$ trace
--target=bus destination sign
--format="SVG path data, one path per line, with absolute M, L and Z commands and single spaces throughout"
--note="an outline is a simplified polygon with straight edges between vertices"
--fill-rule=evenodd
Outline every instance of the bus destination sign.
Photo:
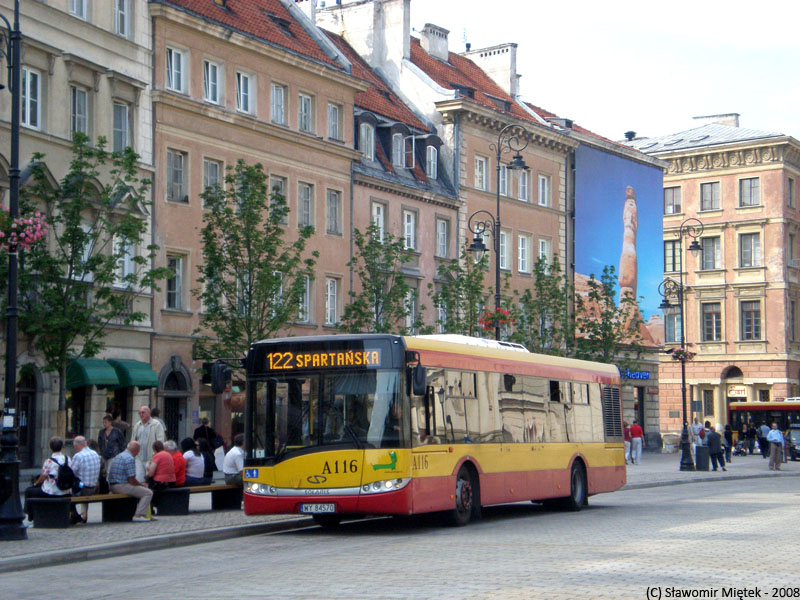
M 364 350 L 333 350 L 297 351 L 271 352 L 266 354 L 266 370 L 275 371 L 284 371 L 314 369 L 335 369 L 352 367 L 363 368 L 378 368 L 381 364 L 381 350 L 373 348 Z

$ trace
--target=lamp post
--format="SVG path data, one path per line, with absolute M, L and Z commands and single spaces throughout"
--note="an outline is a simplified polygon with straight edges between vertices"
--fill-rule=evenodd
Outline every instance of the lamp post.
M 509 124 L 499 132 L 496 144 L 492 143 L 489 147 L 496 152 L 496 212 L 494 216 L 488 210 L 479 210 L 470 215 L 468 222 L 468 229 L 475 236 L 467 251 L 472 253 L 476 263 L 480 261 L 487 250 L 482 238 L 487 233 L 491 235 L 493 242 L 495 269 L 495 339 L 500 341 L 500 324 L 497 318 L 497 311 L 501 307 L 500 266 L 500 233 L 501 229 L 500 210 L 500 188 L 501 158 L 504 153 L 510 151 L 514 153 L 512 160 L 506 167 L 512 170 L 529 170 L 520 153 L 528 146 L 528 131 L 520 125 Z
M 6 312 L 6 343 L 5 392 L 2 410 L 2 438 L 0 442 L 0 516 L 0 540 L 16 540 L 27 539 L 27 531 L 22 522 L 23 517 L 19 496 L 19 476 L 18 441 L 14 425 L 16 414 L 17 322 L 17 271 L 18 259 L 16 247 L 9 247 L 8 290 L 8 304 Z M 19 23 L 19 0 L 15 0 L 13 27 L 6 17 L 0 14 L 4 25 L 0 25 L 0 51 L 8 66 L 8 85 L 11 96 L 11 145 L 9 179 L 10 186 L 9 213 L 11 222 L 18 216 L 20 171 L 19 158 L 21 84 L 21 35 Z
M 695 254 L 702 249 L 697 240 L 703 233 L 703 223 L 695 218 L 688 218 L 681 223 L 679 231 L 679 281 L 667 278 L 659 286 L 659 293 L 664 299 L 659 308 L 668 309 L 675 306 L 673 299 L 677 300 L 680 312 L 680 345 L 683 352 L 680 356 L 679 360 L 681 364 L 681 386 L 683 426 L 681 433 L 681 452 L 680 471 L 694 471 L 695 467 L 689 446 L 687 400 L 686 373 L 685 365 L 687 358 L 686 353 L 685 322 L 685 288 L 683 278 L 684 259 L 683 252 L 683 240 L 684 236 L 692 237 L 692 241 L 687 250 Z

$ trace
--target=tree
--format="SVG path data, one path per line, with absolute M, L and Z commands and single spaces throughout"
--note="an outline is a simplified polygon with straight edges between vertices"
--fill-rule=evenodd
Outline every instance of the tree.
M 70 169 L 58 186 L 51 185 L 42 153 L 35 154 L 32 169 L 32 186 L 24 190 L 20 206 L 29 213 L 34 206 L 40 209 L 47 227 L 47 242 L 33 245 L 21 258 L 19 275 L 20 305 L 20 330 L 31 338 L 34 348 L 43 355 L 47 369 L 59 373 L 59 410 L 65 407 L 67 366 L 72 359 L 93 357 L 101 351 L 109 328 L 115 325 L 128 325 L 145 320 L 147 314 L 133 309 L 135 298 L 154 289 L 157 281 L 169 275 L 168 269 L 152 267 L 157 246 L 144 244 L 149 231 L 146 194 L 151 182 L 138 178 L 137 155 L 130 147 L 119 153 L 108 154 L 104 137 L 92 148 L 86 135 L 74 134 Z M 101 177 L 110 180 L 105 184 L 101 183 Z
M 566 355 L 574 333 L 570 309 L 571 287 L 561 267 L 557 256 L 550 261 L 541 257 L 535 263 L 532 286 L 521 293 L 513 307 L 513 313 L 515 328 L 510 340 L 523 344 L 532 352 L 547 354 Z
M 425 306 L 418 306 L 419 292 L 408 284 L 402 267 L 413 259 L 406 249 L 404 238 L 382 233 L 375 223 L 371 223 L 365 232 L 354 229 L 355 256 L 347 263 L 355 272 L 361 284 L 361 291 L 349 291 L 350 303 L 345 307 L 339 326 L 340 330 L 352 333 L 366 332 L 407 334 L 414 332 L 425 332 L 429 329 L 423 325 L 422 316 Z
M 577 358 L 616 364 L 622 370 L 633 367 L 643 350 L 640 329 L 642 322 L 638 308 L 637 301 L 630 292 L 625 293 L 617 306 L 616 295 L 617 276 L 613 266 L 606 266 L 599 281 L 592 275 L 587 282 L 588 290 L 585 296 L 576 293 L 575 322 L 576 326 L 575 353 Z
M 479 318 L 483 310 L 488 292 L 483 281 L 487 271 L 488 255 L 484 255 L 479 263 L 474 262 L 464 246 L 459 260 L 442 264 L 437 268 L 438 290 L 433 284 L 429 284 L 429 294 L 434 305 L 442 308 L 436 321 L 442 333 L 478 336 L 483 332 L 479 324 Z
M 314 251 L 304 257 L 308 240 L 315 230 L 310 226 L 300 229 L 294 241 L 287 241 L 283 224 L 290 208 L 276 187 L 270 195 L 262 164 L 249 165 L 240 159 L 236 165 L 227 169 L 224 189 L 219 186 L 210 187 L 202 195 L 206 209 L 201 237 L 203 246 L 203 263 L 200 267 L 200 288 L 192 291 L 203 304 L 199 328 L 195 334 L 210 331 L 213 335 L 201 335 L 196 342 L 197 355 L 204 358 L 243 357 L 253 342 L 271 337 L 301 317 L 302 305 L 310 301 L 308 295 L 318 252 Z

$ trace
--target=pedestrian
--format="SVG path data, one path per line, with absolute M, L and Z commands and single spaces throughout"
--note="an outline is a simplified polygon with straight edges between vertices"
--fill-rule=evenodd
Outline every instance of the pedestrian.
M 706 436 L 706 444 L 709 448 L 710 457 L 713 471 L 717 471 L 719 465 L 723 471 L 726 471 L 724 453 L 721 434 L 717 432 L 715 427 L 710 427 L 707 435 Z
M 726 462 L 730 464 L 732 459 L 733 437 L 733 432 L 730 424 L 727 424 L 724 429 L 723 442 Z
M 52 452 L 50 456 L 43 464 L 41 472 L 35 482 L 24 491 L 24 511 L 28 517 L 28 521 L 24 524 L 29 528 L 32 524 L 33 518 L 29 501 L 33 498 L 42 498 L 61 497 L 71 495 L 73 489 L 60 489 L 56 483 L 59 467 L 65 464 L 69 467 L 70 461 L 62 452 L 63 440 L 57 436 L 50 439 L 49 445 Z
M 627 465 L 630 461 L 631 455 L 631 444 L 630 427 L 627 421 L 623 421 L 623 435 L 625 458 L 625 462 Z
M 637 465 L 641 463 L 641 457 L 644 446 L 643 429 L 638 425 L 638 421 L 634 419 L 633 424 L 630 428 L 630 432 L 632 440 L 631 460 L 633 464 Z
M 164 445 L 166 450 L 171 456 L 173 461 L 175 476 L 175 485 L 178 487 L 185 485 L 186 477 L 186 461 L 182 454 L 178 449 L 177 444 L 172 440 L 168 440 Z
M 198 448 L 204 461 L 204 472 L 203 477 L 210 480 L 213 480 L 214 472 L 216 469 L 216 465 L 213 453 L 208 443 L 204 438 L 200 438 L 197 442 Z
M 789 450 L 791 447 L 791 426 L 783 433 L 784 438 L 784 442 L 782 450 L 783 459 L 783 463 L 788 463 Z
M 223 470 L 226 484 L 243 486 L 242 473 L 245 453 L 243 448 L 244 444 L 244 434 L 240 433 L 235 436 L 233 442 L 233 446 L 229 452 L 225 455 Z
M 101 457 L 105 460 L 106 466 L 106 473 L 111 468 L 111 463 L 115 457 L 125 449 L 126 444 L 124 435 L 120 429 L 113 426 L 113 419 L 111 415 L 107 414 L 102 418 L 103 426 L 98 435 L 98 444 Z
M 194 430 L 193 439 L 196 441 L 202 439 L 206 440 L 210 447 L 212 447 L 217 435 L 214 429 L 210 427 L 208 418 L 204 417 L 201 421 L 201 425 Z
M 140 453 L 140 444 L 134 440 L 127 444 L 126 450 L 116 456 L 108 475 L 109 485 L 113 493 L 129 495 L 138 499 L 133 519 L 136 523 L 156 520 L 148 515 L 153 495 L 153 491 L 148 488 L 146 484 L 138 480 L 136 476 L 136 462 L 135 457 Z
M 746 437 L 747 446 L 749 455 L 753 455 L 757 433 L 755 426 L 755 424 L 751 421 L 748 426 L 745 437 Z
M 784 446 L 784 437 L 782 433 L 778 428 L 777 423 L 773 423 L 770 430 L 767 435 L 766 440 L 770 444 L 769 461 L 769 470 L 780 470 L 780 466 L 782 458 L 782 453 Z
M 126 444 L 129 440 L 130 428 L 130 424 L 122 419 L 121 414 L 117 409 L 112 412 L 113 422 L 113 426 L 121 431 L 125 440 Z
M 186 460 L 186 477 L 185 486 L 209 485 L 212 480 L 204 478 L 205 466 L 205 461 L 196 444 L 192 438 L 186 438 L 180 442 L 183 455 Z
M 149 406 L 140 406 L 139 413 L 140 420 L 134 425 L 131 437 L 132 441 L 137 441 L 140 445 L 141 450 L 136 459 L 136 466 L 137 472 L 136 479 L 139 481 L 145 481 L 147 469 L 153 455 L 152 447 L 155 441 L 166 441 L 166 436 L 163 423 L 152 418 Z
M 77 490 L 73 487 L 73 496 L 90 496 L 96 492 L 101 469 L 101 457 L 89 447 L 84 436 L 77 436 L 73 441 L 75 452 L 71 462 L 72 469 L 79 482 Z M 74 524 L 79 522 L 86 523 L 88 515 L 88 503 L 73 504 L 70 520 Z
M 175 487 L 176 481 L 174 466 L 174 462 L 170 453 L 165 450 L 164 442 L 157 440 L 153 444 L 153 456 L 148 467 L 147 476 L 147 485 L 153 492 L 152 504 L 157 507 L 160 494 L 166 489 L 171 487 Z
M 771 429 L 765 421 L 758 429 L 758 441 L 761 453 L 763 458 L 765 459 L 769 458 L 770 446 L 769 442 L 767 438 Z

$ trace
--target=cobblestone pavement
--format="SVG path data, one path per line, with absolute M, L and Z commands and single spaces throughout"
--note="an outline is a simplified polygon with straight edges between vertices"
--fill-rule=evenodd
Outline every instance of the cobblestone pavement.
M 346 523 L 337 531 L 325 531 L 315 527 L 206 544 L 200 547 L 155 551 L 121 559 L 100 560 L 0 576 L 4 597 L 33 599 L 59 597 L 55 582 L 69 581 L 69 596 L 82 599 L 105 598 L 268 598 L 272 600 L 369 600 L 411 598 L 422 600 L 615 599 L 690 597 L 684 594 L 703 592 L 710 598 L 738 597 L 730 588 L 756 590 L 763 597 L 773 597 L 773 587 L 791 596 L 800 586 L 795 557 L 800 487 L 794 476 L 768 479 L 732 480 L 626 490 L 591 498 L 589 508 L 579 513 L 550 512 L 528 503 L 486 509 L 483 520 L 463 528 L 442 527 L 432 519 L 410 522 L 387 519 Z
M 0 542 L 0 575 L 3 571 L 47 564 L 48 560 L 66 562 L 116 554 L 140 552 L 150 547 L 165 547 L 264 532 L 278 528 L 285 528 L 297 523 L 310 523 L 309 519 L 296 516 L 271 516 L 247 517 L 240 511 L 210 511 L 210 494 L 191 495 L 190 516 L 159 517 L 158 521 L 150 523 L 100 523 L 101 506 L 94 504 L 89 507 L 89 524 L 74 526 L 68 529 L 28 529 L 28 541 Z M 628 466 L 628 489 L 647 488 L 657 486 L 758 477 L 753 483 L 741 484 L 744 489 L 764 484 L 761 478 L 800 475 L 800 462 L 788 462 L 780 473 L 770 472 L 766 461 L 759 456 L 735 457 L 727 472 L 679 472 L 680 455 L 676 454 L 655 454 L 645 453 L 641 464 Z M 682 493 L 687 495 L 686 486 L 681 485 Z

